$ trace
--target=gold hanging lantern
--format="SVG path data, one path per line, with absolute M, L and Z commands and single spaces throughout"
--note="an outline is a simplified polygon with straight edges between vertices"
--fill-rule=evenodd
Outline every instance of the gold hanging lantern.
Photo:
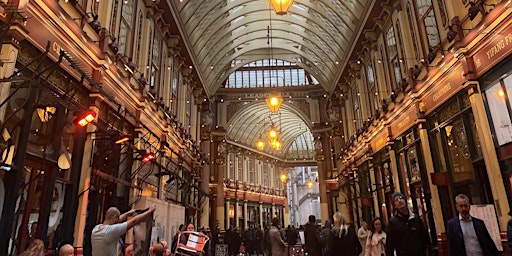
M 271 143 L 272 147 L 276 150 L 280 150 L 282 147 L 282 142 L 278 140 L 275 141 Z
M 282 173 L 280 176 L 280 178 L 281 182 L 286 183 L 288 179 L 288 175 L 286 173 Z
M 294 0 L 269 0 L 269 2 L 272 7 L 278 16 L 279 15 L 285 15 L 293 4 Z
M 276 141 L 280 133 L 280 131 L 276 128 L 274 124 L 272 122 L 272 124 L 269 131 L 268 130 L 266 134 L 269 140 L 269 141 L 274 142 Z
M 283 100 L 282 98 L 273 96 L 271 97 L 266 99 L 266 101 L 267 105 L 272 113 L 277 113 Z
M 262 151 L 263 150 L 265 146 L 265 142 L 260 138 L 256 141 L 256 146 L 258 150 Z
M 313 182 L 310 180 L 308 180 L 307 185 L 307 186 L 310 190 L 313 186 Z

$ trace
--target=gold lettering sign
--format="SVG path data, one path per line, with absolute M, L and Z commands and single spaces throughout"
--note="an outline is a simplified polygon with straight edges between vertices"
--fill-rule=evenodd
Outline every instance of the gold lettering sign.
M 484 73 L 499 62 L 512 53 L 512 27 L 510 21 L 500 25 L 497 32 L 492 34 L 488 39 L 482 40 L 483 47 L 474 54 L 473 59 L 474 59 L 476 75 L 479 76 Z M 504 28 L 500 31 L 499 30 L 500 28 Z
M 404 126 L 408 125 L 410 121 L 410 117 L 409 115 L 407 116 L 401 121 L 397 124 L 397 129 L 401 130 Z
M 439 87 L 439 91 L 434 94 L 432 98 L 432 99 L 434 102 L 438 100 L 440 98 L 446 93 L 450 91 L 452 88 L 450 83 L 447 83 L 447 84 L 440 88 Z
M 380 136 L 375 138 L 371 143 L 372 145 L 372 150 L 375 152 L 379 151 L 379 150 L 385 146 L 387 142 L 387 138 L 386 134 L 380 134 Z

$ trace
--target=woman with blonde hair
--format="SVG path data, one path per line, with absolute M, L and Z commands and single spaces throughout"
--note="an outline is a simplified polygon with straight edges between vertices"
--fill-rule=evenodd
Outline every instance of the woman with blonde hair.
M 347 224 L 345 217 L 342 212 L 336 212 L 333 216 L 334 224 L 332 228 L 328 239 L 327 248 L 327 252 L 326 256 L 333 256 L 338 255 L 342 252 L 344 256 L 358 256 L 362 251 L 362 247 L 359 241 L 354 229 Z
M 381 256 L 385 255 L 386 238 L 386 234 L 383 230 L 383 225 L 379 217 L 377 217 L 373 220 L 371 228 L 371 232 L 367 239 L 366 244 L 365 256 Z
M 26 250 L 22 252 L 19 256 L 44 256 L 45 254 L 45 247 L 43 241 L 39 239 L 35 239 Z

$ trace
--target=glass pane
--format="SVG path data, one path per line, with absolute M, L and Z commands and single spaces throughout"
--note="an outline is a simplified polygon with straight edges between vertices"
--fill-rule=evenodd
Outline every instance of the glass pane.
M 386 35 L 387 41 L 388 53 L 389 59 L 392 59 L 396 56 L 397 52 L 397 47 L 396 40 L 393 27 L 392 25 L 387 32 Z
M 438 32 L 436 19 L 435 18 L 435 14 L 433 9 L 431 9 L 428 13 L 427 17 L 425 17 L 424 21 L 425 29 L 427 34 L 429 45 L 430 47 L 434 47 L 438 45 L 440 42 L 439 32 Z
M 416 2 L 418 10 L 419 16 L 421 17 L 425 14 L 428 9 L 432 4 L 430 0 L 417 0 Z
M 504 91 L 501 86 L 499 82 L 494 85 L 485 91 L 489 109 L 491 115 L 497 141 L 500 146 L 512 141 L 512 124 L 508 110 L 506 104 L 506 97 Z M 506 84 L 509 99 L 511 96 L 512 84 L 512 83 Z
M 463 122 L 459 119 L 450 124 L 445 127 L 447 138 L 447 143 L 448 153 L 450 161 L 453 174 L 454 182 L 458 182 L 468 180 L 473 180 L 475 175 L 472 166 L 472 161 L 469 149 L 468 141 Z

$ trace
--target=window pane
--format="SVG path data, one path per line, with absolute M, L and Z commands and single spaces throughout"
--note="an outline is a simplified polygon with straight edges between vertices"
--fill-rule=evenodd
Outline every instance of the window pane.
M 508 110 L 507 110 L 505 94 L 499 82 L 498 82 L 487 90 L 485 92 L 487 98 L 489 109 L 492 119 L 498 143 L 500 146 L 507 143 L 512 142 L 512 124 Z M 512 83 L 510 76 L 504 81 L 510 80 L 506 83 L 506 87 L 508 94 L 509 99 L 510 99 L 512 92 L 508 90 L 512 90 Z
M 432 9 L 431 9 L 428 14 L 426 18 L 424 19 L 424 23 L 428 39 L 429 45 L 430 47 L 434 47 L 438 45 L 440 42 L 439 33 L 437 27 L 434 10 Z

